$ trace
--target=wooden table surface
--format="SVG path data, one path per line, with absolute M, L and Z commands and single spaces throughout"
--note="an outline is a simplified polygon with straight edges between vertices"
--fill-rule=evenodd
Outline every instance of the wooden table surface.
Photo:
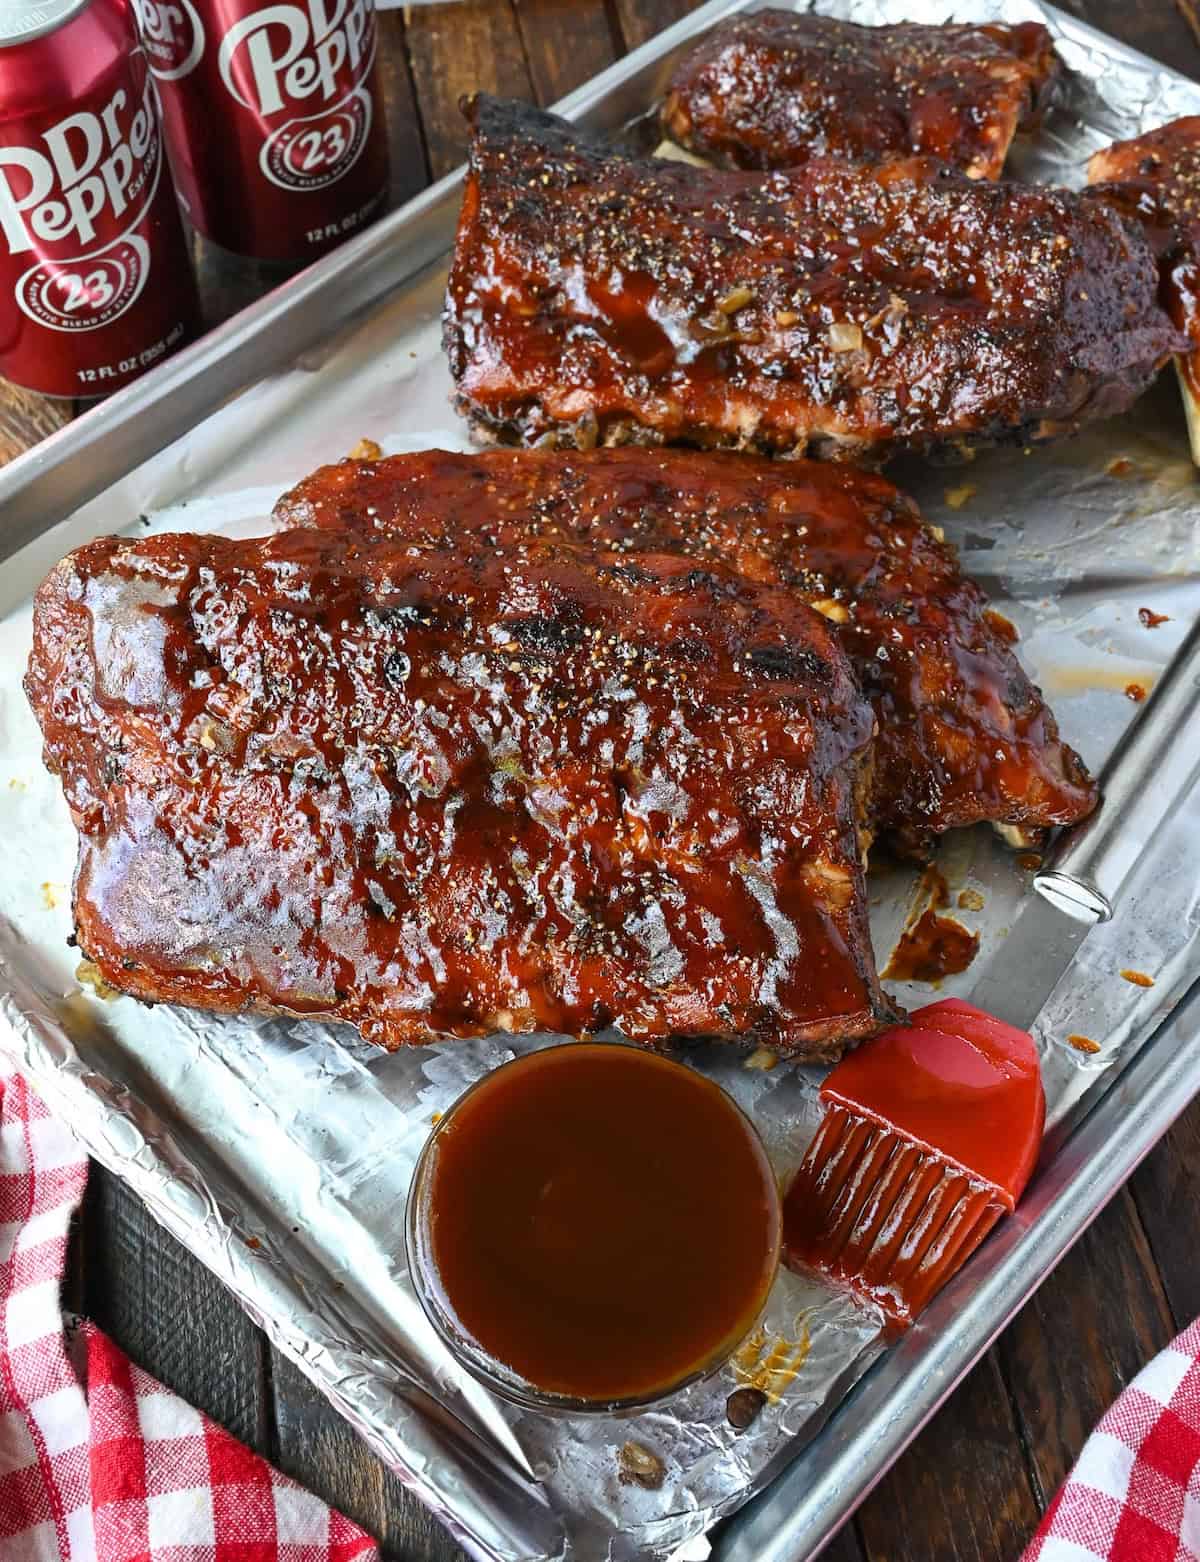
M 826 1562 L 1013 1562 L 1100 1413 L 1143 1363 L 1200 1309 L 1200 1101 L 1182 1118 L 823 1554 Z M 153 1222 L 123 1186 L 96 1167 L 91 1180 L 68 1288 L 69 1302 L 97 1320 L 140 1364 L 379 1537 L 386 1557 L 448 1562 L 464 1554 L 372 1455 L 293 1366 L 278 1356 L 221 1285 Z M 688 0 L 469 0 L 382 13 L 381 48 L 393 159 L 392 196 L 399 203 L 459 163 L 464 150 L 458 96 L 474 87 L 551 102 L 692 8 Z M 1184 72 L 1200 77 L 1200 27 L 1195 0 L 1059 0 L 1073 12 Z M 281 271 L 204 252 L 198 258 L 207 318 L 214 323 L 262 292 Z M 70 419 L 75 409 L 0 383 L 0 464 Z

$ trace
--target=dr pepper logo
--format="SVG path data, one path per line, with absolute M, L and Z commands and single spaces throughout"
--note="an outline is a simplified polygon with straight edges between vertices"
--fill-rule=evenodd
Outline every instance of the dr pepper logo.
M 371 68 L 375 44 L 374 16 L 363 0 L 307 0 L 306 5 L 283 3 L 264 5 L 233 23 L 220 41 L 216 57 L 221 82 L 232 97 L 263 125 L 265 139 L 258 158 L 261 171 L 272 183 L 286 189 L 310 190 L 334 183 L 355 164 L 366 142 L 372 119 L 372 101 L 362 84 Z M 188 75 L 203 57 L 206 41 L 203 24 L 191 0 L 136 0 L 152 71 L 163 81 L 177 81 Z
M 99 328 L 123 314 L 140 294 L 147 279 L 150 257 L 146 242 L 134 231 L 154 196 L 161 173 L 163 151 L 150 76 L 139 100 L 120 87 L 97 114 L 85 109 L 66 116 L 26 146 L 0 146 L 0 237 L 12 256 L 27 252 L 41 258 L 16 282 L 17 303 L 29 317 L 53 329 L 72 332 Z M 120 223 L 118 237 L 108 237 Z
M 188 75 L 199 62 L 204 52 L 205 32 L 199 15 L 191 0 L 134 0 L 144 46 L 154 73 L 160 80 L 175 81 Z
M 221 81 L 233 97 L 265 122 L 302 107 L 308 111 L 273 126 L 260 152 L 260 169 L 273 184 L 290 189 L 314 189 L 337 181 L 353 166 L 365 145 L 372 118 L 371 98 L 361 85 L 371 66 L 375 44 L 374 16 L 363 0 L 309 0 L 306 6 L 279 4 L 264 7 L 234 24 L 221 42 L 217 60 Z

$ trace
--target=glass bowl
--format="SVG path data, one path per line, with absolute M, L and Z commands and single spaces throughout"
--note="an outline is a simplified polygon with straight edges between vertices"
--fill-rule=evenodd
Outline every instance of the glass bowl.
M 778 1266 L 781 1237 L 779 1189 L 757 1130 L 726 1092 L 697 1071 L 628 1042 L 564 1043 L 522 1055 L 492 1071 L 463 1093 L 432 1130 L 417 1163 L 406 1209 L 406 1248 L 414 1288 L 434 1329 L 459 1363 L 494 1392 L 519 1406 L 557 1414 L 613 1413 L 646 1408 L 721 1368 L 759 1321 Z M 492 1349 L 480 1324 L 480 1296 L 471 1296 L 477 1326 L 467 1327 L 438 1263 L 439 1231 L 447 1264 L 463 1269 L 450 1230 L 467 1205 L 490 1199 L 498 1215 L 494 1228 L 472 1216 L 480 1262 L 473 1278 L 504 1274 L 503 1311 L 511 1323 L 514 1302 L 528 1298 L 530 1336 L 541 1327 L 583 1355 L 590 1343 L 587 1309 L 597 1292 L 579 1295 L 612 1236 L 621 1244 L 630 1188 L 618 1188 L 621 1215 L 613 1218 L 608 1170 L 626 1151 L 657 1169 L 657 1197 L 639 1201 L 640 1230 L 632 1231 L 633 1274 L 648 1263 L 664 1305 L 647 1318 L 649 1289 L 625 1283 L 613 1315 L 602 1314 L 609 1335 L 626 1312 L 640 1321 L 633 1335 L 646 1361 L 657 1351 L 652 1332 L 660 1318 L 666 1357 L 660 1379 L 644 1368 L 637 1384 L 617 1384 L 622 1370 L 614 1366 L 607 1385 L 597 1380 L 606 1368 L 593 1366 L 586 1391 L 546 1385 L 507 1360 L 521 1351 Z M 505 1107 L 527 1115 L 551 1100 L 555 1089 L 567 1092 L 558 1118 L 544 1112 L 534 1120 L 559 1126 L 519 1138 L 515 1160 L 503 1162 L 478 1190 L 462 1170 L 462 1138 Z M 598 1080 L 616 1082 L 630 1091 L 601 1164 L 586 1131 L 572 1117 Z M 697 1348 L 667 1347 L 671 1318 L 697 1319 L 697 1299 L 706 1300 L 719 1296 L 708 1337 Z M 571 1206 L 543 1209 L 546 1192 L 564 1185 L 584 1194 L 603 1238 L 588 1252 L 586 1226 L 570 1220 Z M 527 1258 L 526 1245 L 540 1245 L 540 1222 L 548 1226 L 551 1257 L 527 1290 L 519 1288 L 514 1266 Z M 710 1136 L 688 1163 L 669 1135 L 684 1126 L 684 1111 L 669 1105 L 673 1096 Z M 694 1240 L 700 1225 L 686 1198 L 688 1174 L 708 1197 L 712 1253 Z M 747 1283 L 723 1300 L 733 1261 L 719 1267 L 732 1251 L 742 1261 Z M 682 1271 L 676 1307 L 661 1284 Z M 511 1214 L 515 1243 L 496 1248 L 500 1233 Z M 706 1152 L 710 1143 L 726 1152 L 720 1169 Z M 453 1187 L 455 1197 L 448 1213 L 440 1205 Z M 506 1182 L 514 1198 L 496 1204 Z M 536 1189 L 544 1154 L 546 1181 Z M 523 1146 L 539 1146 L 522 1160 Z

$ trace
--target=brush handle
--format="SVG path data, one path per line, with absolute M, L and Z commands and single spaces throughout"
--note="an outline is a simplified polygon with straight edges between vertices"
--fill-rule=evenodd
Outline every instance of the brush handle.
M 1109 920 L 1126 880 L 1165 822 L 1188 795 L 1200 775 L 1200 624 L 1198 620 L 1113 752 L 1099 779 L 1104 802 L 1094 814 L 1059 837 L 1034 881 L 1036 889 L 1060 909 L 1081 920 Z

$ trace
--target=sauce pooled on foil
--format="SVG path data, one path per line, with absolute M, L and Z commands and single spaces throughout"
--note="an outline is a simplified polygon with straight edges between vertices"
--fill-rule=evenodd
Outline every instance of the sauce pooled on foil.
M 486 1077 L 444 1120 L 426 1158 L 427 1190 L 423 1190 L 436 1303 L 477 1362 L 479 1352 L 532 1392 L 600 1403 L 650 1400 L 725 1359 L 752 1327 L 764 1303 L 776 1269 L 780 1236 L 779 1198 L 773 1174 L 756 1132 L 720 1087 L 686 1067 L 628 1046 L 600 1043 L 556 1046 L 524 1057 Z

